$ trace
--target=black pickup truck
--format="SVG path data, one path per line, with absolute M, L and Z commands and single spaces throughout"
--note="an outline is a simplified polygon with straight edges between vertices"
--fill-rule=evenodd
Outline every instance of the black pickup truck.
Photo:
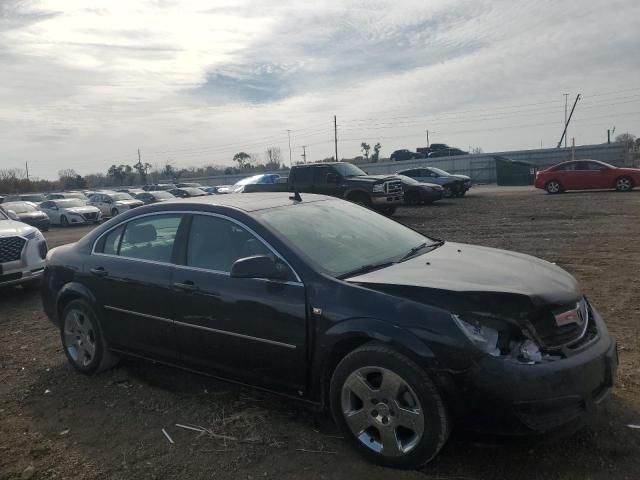
M 376 210 L 386 215 L 393 215 L 397 206 L 402 205 L 404 200 L 401 180 L 396 175 L 369 175 L 354 165 L 346 162 L 332 162 L 297 165 L 292 167 L 287 183 L 261 184 L 244 185 L 244 193 L 271 191 L 284 191 L 323 194 L 342 198 Z

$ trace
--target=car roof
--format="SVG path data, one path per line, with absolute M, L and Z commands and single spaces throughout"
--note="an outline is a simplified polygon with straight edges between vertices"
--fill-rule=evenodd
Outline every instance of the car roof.
M 267 209 L 291 205 L 298 203 L 289 198 L 294 194 L 288 192 L 257 192 L 253 193 L 243 193 L 211 196 L 207 195 L 185 199 L 168 200 L 162 203 L 163 209 L 173 204 L 206 205 L 228 207 L 250 212 Z M 330 200 L 334 198 L 329 196 L 301 193 L 302 203 L 306 203 Z

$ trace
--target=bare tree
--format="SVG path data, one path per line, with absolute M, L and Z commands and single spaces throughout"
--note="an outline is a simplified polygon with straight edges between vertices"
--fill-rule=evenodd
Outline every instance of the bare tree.
M 381 146 L 380 142 L 378 142 L 374 145 L 373 149 L 374 151 L 371 157 L 372 162 L 376 163 L 379 159 L 380 151 L 382 146 Z
M 238 163 L 240 169 L 242 169 L 246 168 L 246 165 L 251 157 L 250 155 L 245 152 L 237 152 L 233 157 L 233 161 Z
M 618 142 L 623 143 L 626 145 L 628 149 L 632 148 L 636 139 L 636 136 L 632 134 L 628 133 L 622 133 L 615 137 L 615 142 Z
M 365 158 L 367 161 L 369 158 L 369 152 L 371 148 L 371 147 L 368 143 L 364 142 L 362 142 L 361 145 L 361 151 L 362 151 Z
M 265 168 L 268 170 L 277 169 L 280 167 L 281 159 L 281 149 L 278 147 L 268 147 L 265 152 L 265 160 L 266 158 Z

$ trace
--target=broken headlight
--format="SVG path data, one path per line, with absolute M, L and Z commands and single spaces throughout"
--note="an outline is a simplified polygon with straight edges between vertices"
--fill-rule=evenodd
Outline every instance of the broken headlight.
M 452 315 L 453 318 L 462 331 L 473 344 L 482 351 L 493 356 L 498 356 L 502 354 L 498 346 L 499 336 L 499 332 L 497 329 L 480 322 L 479 319 L 467 317 L 464 319 L 457 315 Z

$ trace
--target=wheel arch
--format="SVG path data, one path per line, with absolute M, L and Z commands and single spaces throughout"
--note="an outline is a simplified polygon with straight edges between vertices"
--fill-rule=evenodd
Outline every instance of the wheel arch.
M 96 308 L 96 299 L 92 292 L 85 286 L 77 282 L 71 282 L 64 285 L 58 293 L 56 300 L 56 307 L 55 309 L 58 326 L 62 320 L 62 314 L 67 305 L 72 301 L 79 299 L 87 301 L 98 315 L 98 309 Z
M 342 359 L 351 352 L 364 345 L 372 342 L 390 347 L 413 360 L 419 365 L 424 366 L 432 365 L 435 359 L 435 355 L 425 342 L 408 330 L 382 320 L 370 318 L 356 318 L 338 323 L 325 333 L 324 346 L 319 353 L 322 362 L 314 362 L 318 365 L 314 377 L 320 381 L 312 382 L 320 387 L 313 396 L 321 402 L 322 407 L 328 406 L 329 383 L 335 369 Z
M 344 198 L 347 199 L 359 195 L 364 195 L 368 197 L 370 197 L 370 193 L 366 190 L 362 188 L 357 187 L 353 187 L 348 189 L 347 189 L 344 194 Z

